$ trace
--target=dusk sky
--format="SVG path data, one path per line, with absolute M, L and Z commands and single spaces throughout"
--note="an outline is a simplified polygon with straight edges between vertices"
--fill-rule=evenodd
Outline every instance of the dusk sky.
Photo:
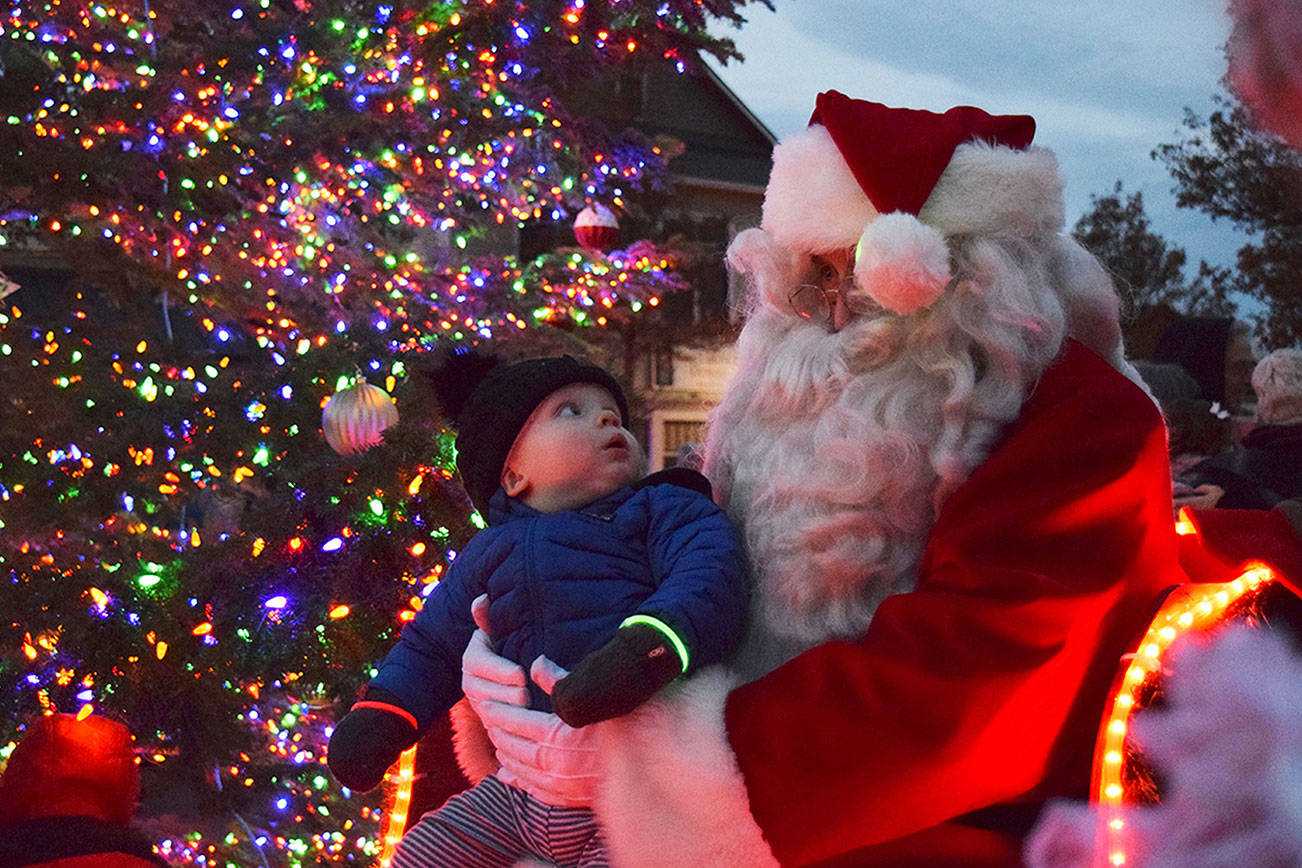
M 905 107 L 942 111 L 966 103 L 997 113 L 1028 113 L 1037 120 L 1036 142 L 1056 151 L 1065 178 L 1068 226 L 1089 208 L 1091 194 L 1108 193 L 1119 178 L 1126 192 L 1141 191 L 1155 231 L 1189 252 L 1191 277 L 1200 258 L 1229 266 L 1242 239 L 1225 223 L 1214 224 L 1201 213 L 1175 207 L 1171 181 L 1164 166 L 1149 156 L 1156 145 L 1179 140 L 1185 106 L 1206 117 L 1225 70 L 1223 46 L 1231 29 L 1223 0 L 777 0 L 774 13 L 758 5 L 745 7 L 749 23 L 739 31 L 718 27 L 715 32 L 733 37 L 746 61 L 714 68 L 741 99 L 779 138 L 805 126 L 817 92 L 834 87 L 852 96 Z

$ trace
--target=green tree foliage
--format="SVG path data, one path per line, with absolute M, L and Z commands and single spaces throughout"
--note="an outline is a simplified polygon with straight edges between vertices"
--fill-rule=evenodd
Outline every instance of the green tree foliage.
M 44 710 L 91 710 L 127 721 L 143 751 L 147 818 L 156 840 L 182 865 L 201 855 L 233 864 L 369 863 L 378 851 L 380 793 L 351 797 L 335 784 L 322 764 L 332 705 L 349 703 L 410 612 L 475 528 L 470 510 L 449 472 L 451 443 L 419 369 L 429 354 L 394 350 L 382 339 L 285 345 L 210 322 L 185 305 L 165 322 L 159 307 L 113 309 L 102 294 L 79 293 L 66 310 L 51 310 L 27 287 L 13 294 L 0 317 L 0 346 L 7 383 L 0 414 L 0 566 L 5 577 L 0 642 L 0 744 L 18 737 L 22 721 Z M 322 403 L 359 370 L 394 395 L 401 414 L 379 445 L 356 456 L 337 455 L 321 436 Z
M 1201 210 L 1215 219 L 1226 219 L 1253 239 L 1239 250 L 1231 288 L 1261 302 L 1266 312 L 1257 320 L 1258 334 L 1267 346 L 1286 346 L 1302 344 L 1302 156 L 1280 140 L 1253 127 L 1248 110 L 1231 98 L 1219 97 L 1218 107 L 1205 119 L 1187 110 L 1184 124 L 1187 131 L 1180 141 L 1161 145 L 1153 152 L 1166 166 L 1175 180 L 1178 206 Z
M 11 4 L 0 41 L 0 158 L 0 245 L 32 244 L 58 253 L 88 282 L 128 296 L 162 290 L 211 303 L 244 322 L 278 334 L 296 330 L 314 336 L 378 316 L 413 338 L 512 326 L 514 317 L 564 316 L 573 306 L 572 288 L 591 303 L 610 293 L 610 281 L 542 286 L 511 256 L 486 255 L 496 234 L 536 220 L 570 217 L 594 198 L 618 205 L 634 191 L 661 186 L 668 175 L 657 145 L 632 130 L 612 130 L 566 108 L 564 88 L 632 62 L 692 67 L 699 51 L 735 57 L 730 41 L 710 37 L 704 27 L 711 16 L 735 20 L 741 0 L 671 0 L 607 3 L 358 2 L 351 0 L 230 0 L 206 2 L 104 4 L 36 0 Z M 645 300 L 625 276 L 616 295 Z M 617 272 L 647 271 L 619 262 Z
M 90 710 L 123 719 L 136 734 L 145 768 L 145 821 L 173 864 L 241 865 L 371 864 L 380 851 L 382 796 L 344 793 L 325 771 L 323 747 L 333 713 L 345 706 L 479 522 L 452 477 L 451 437 L 421 374 L 435 349 L 489 340 L 504 354 L 572 349 L 606 325 L 623 326 L 677 285 L 668 259 L 647 243 L 599 257 L 573 249 L 519 261 L 513 233 L 539 221 L 565 224 L 586 201 L 634 198 L 668 176 L 661 145 L 566 110 L 564 84 L 636 62 L 690 68 L 701 51 L 732 57 L 731 45 L 705 32 L 710 17 L 734 20 L 745 0 L 623 0 L 619 3 L 299 0 L 87 3 L 14 0 L 0 28 L 0 266 L 20 285 L 0 306 L 0 761 L 33 713 Z M 322 404 L 358 374 L 393 394 L 401 417 L 378 445 L 358 455 L 335 455 L 320 435 Z
M 1143 354 L 1152 348 L 1152 329 L 1174 314 L 1225 316 L 1233 314 L 1233 307 L 1227 296 L 1228 272 L 1202 261 L 1193 281 L 1186 280 L 1187 252 L 1152 230 L 1141 192 L 1126 194 L 1119 180 L 1110 194 L 1092 196 L 1092 209 L 1078 220 L 1072 231 L 1074 237 L 1099 258 L 1114 280 L 1123 299 L 1123 326 L 1131 353 Z

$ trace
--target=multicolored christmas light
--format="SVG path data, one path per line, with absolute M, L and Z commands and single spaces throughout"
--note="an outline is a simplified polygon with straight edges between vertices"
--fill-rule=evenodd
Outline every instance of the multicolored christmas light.
M 222 4 L 74 3 L 12 2 L 0 24 L 6 96 L 0 99 L 0 142 L 10 155 L 0 172 L 0 245 L 40 245 L 83 265 L 87 277 L 130 293 L 157 286 L 180 299 L 207 300 L 273 334 L 318 338 L 361 321 L 380 322 L 410 338 L 510 327 L 618 298 L 641 305 L 668 289 L 655 257 L 613 258 L 599 270 L 620 272 L 612 282 L 580 267 L 577 281 L 536 285 L 529 278 L 531 265 L 498 255 L 468 266 L 466 253 L 533 221 L 565 221 L 594 198 L 620 206 L 631 192 L 664 184 L 666 167 L 659 147 L 631 131 L 612 135 L 586 118 L 570 116 L 560 95 L 566 84 L 623 63 L 659 60 L 684 69 L 702 48 L 727 58 L 732 47 L 703 33 L 709 16 L 736 18 L 735 3 L 671 0 L 607 4 L 472 2 L 360 4 L 343 0 L 228 0 Z
M 323 860 L 368 864 L 380 853 L 381 799 L 342 792 L 322 765 L 334 703 L 348 696 L 475 526 L 450 480 L 450 441 L 407 370 L 412 355 L 362 357 L 366 370 L 394 390 L 411 414 L 381 451 L 344 460 L 327 447 L 319 430 L 320 406 L 356 361 L 330 344 L 262 345 L 178 315 L 177 332 L 188 324 L 201 340 L 188 347 L 144 337 L 122 348 L 113 324 L 99 324 L 86 305 L 66 312 L 60 327 L 35 327 L 19 307 L 0 313 L 0 353 L 14 376 L 0 436 L 0 566 L 6 579 L 6 623 L 0 627 L 0 705 L 8 722 L 0 744 L 17 739 L 19 723 L 40 710 L 95 711 L 125 718 L 136 733 L 145 765 L 146 793 L 202 792 L 224 808 L 189 830 L 155 823 L 148 828 L 175 864 L 318 864 Z
M 659 147 L 634 133 L 613 133 L 565 106 L 566 83 L 591 81 L 629 61 L 688 68 L 700 50 L 728 57 L 732 47 L 704 32 L 709 18 L 736 19 L 737 0 L 514 2 L 493 0 L 374 4 L 327 0 L 192 2 L 10 2 L 0 13 L 0 269 L 18 253 L 61 262 L 77 271 L 62 310 L 33 305 L 32 289 L 0 290 L 0 363 L 7 373 L 0 423 L 0 579 L 7 589 L 0 633 L 0 760 L 22 734 L 21 721 L 45 709 L 120 716 L 136 733 L 145 772 L 147 829 L 172 864 L 290 866 L 379 860 L 390 820 L 381 795 L 342 792 L 322 764 L 330 723 L 478 525 L 451 476 L 452 445 L 417 374 L 427 350 L 456 342 L 553 340 L 557 329 L 622 323 L 679 286 L 672 253 L 642 242 L 604 256 L 564 249 L 524 262 L 512 254 L 515 232 L 534 221 L 567 223 L 590 200 L 620 206 L 666 179 Z M 380 446 L 355 457 L 336 456 L 319 433 L 322 406 L 357 370 L 396 398 L 402 416 Z M 199 802 L 163 824 L 147 807 L 150 794 Z

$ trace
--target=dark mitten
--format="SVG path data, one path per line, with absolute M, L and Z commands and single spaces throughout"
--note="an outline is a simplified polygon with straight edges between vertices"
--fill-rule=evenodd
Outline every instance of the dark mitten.
M 551 698 L 553 708 L 557 715 L 570 726 L 578 727 L 627 714 L 653 695 L 683 671 L 682 660 L 666 635 L 654 627 L 639 622 L 619 629 L 613 639 L 581 660 L 568 675 L 555 684 Z
M 387 770 L 417 739 L 417 730 L 413 721 L 398 709 L 381 702 L 363 701 L 354 706 L 338 723 L 329 742 L 327 760 L 330 770 L 340 783 L 354 791 L 369 791 L 381 783 Z

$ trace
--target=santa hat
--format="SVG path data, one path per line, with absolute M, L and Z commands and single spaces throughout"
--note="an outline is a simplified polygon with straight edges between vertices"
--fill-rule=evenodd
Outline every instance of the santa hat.
M 942 113 L 895 108 L 829 91 L 819 94 L 809 127 L 777 144 L 763 208 L 762 227 L 782 245 L 813 253 L 856 247 L 855 280 L 863 290 L 888 309 L 904 315 L 934 303 L 951 278 L 946 237 L 957 235 L 1033 237 L 1057 232 L 1063 224 L 1062 184 L 1052 152 L 1030 146 L 1036 123 L 1027 115 L 993 115 L 966 105 Z

